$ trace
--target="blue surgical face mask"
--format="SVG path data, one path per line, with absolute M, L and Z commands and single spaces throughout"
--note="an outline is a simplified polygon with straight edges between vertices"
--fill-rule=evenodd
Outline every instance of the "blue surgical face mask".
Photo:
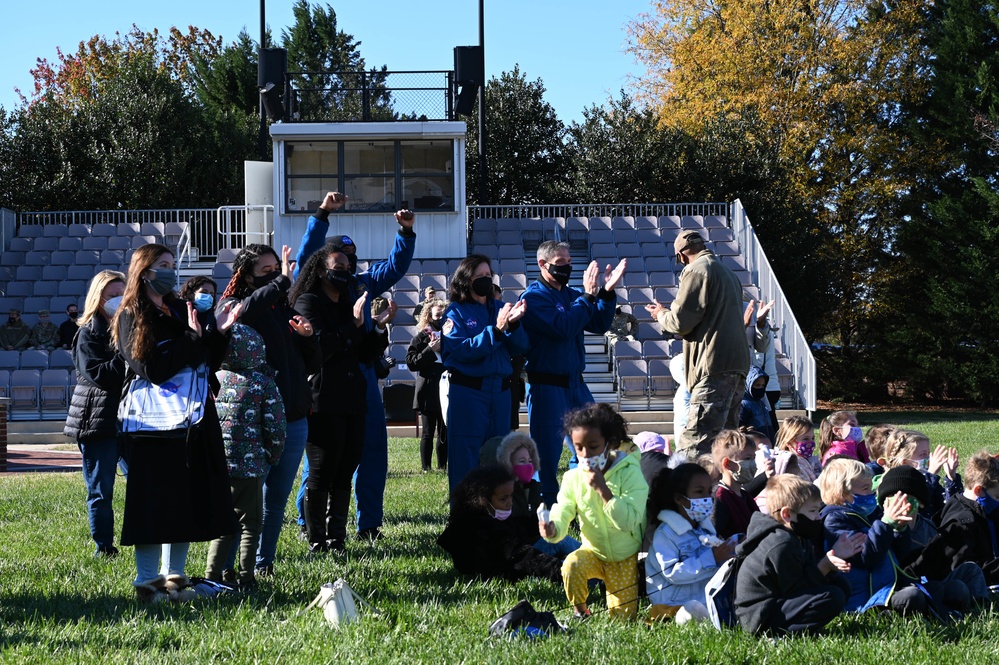
M 999 507 L 999 500 L 995 499 L 986 493 L 984 496 L 978 497 L 976 499 L 979 505 L 980 505 L 987 516 L 992 514 L 991 513 Z
M 207 293 L 196 293 L 193 300 L 194 305 L 197 311 L 203 313 L 208 311 L 212 308 L 214 301 L 214 295 Z
M 872 492 L 871 494 L 853 494 L 853 504 L 848 504 L 848 507 L 865 517 L 871 514 L 877 507 L 877 496 Z
M 852 426 L 848 434 L 847 435 L 846 440 L 855 442 L 859 442 L 863 440 L 863 434 L 862 429 L 858 426 Z

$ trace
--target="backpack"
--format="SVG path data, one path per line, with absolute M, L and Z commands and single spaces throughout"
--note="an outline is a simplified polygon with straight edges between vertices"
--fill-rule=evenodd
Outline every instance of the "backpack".
M 711 621 L 716 629 L 731 628 L 736 626 L 738 622 L 734 609 L 734 600 L 737 571 L 741 563 L 741 557 L 732 557 L 721 564 L 716 572 L 708 582 L 705 589 L 706 603 Z

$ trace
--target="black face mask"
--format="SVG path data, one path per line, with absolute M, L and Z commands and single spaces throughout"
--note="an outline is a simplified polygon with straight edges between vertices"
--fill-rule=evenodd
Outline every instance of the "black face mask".
M 19 322 L 19 317 L 9 317 L 8 320 L 8 324 L 11 325 L 15 325 Z
M 823 536 L 824 532 L 823 520 L 813 520 L 801 513 L 799 513 L 796 521 L 791 524 L 791 529 L 794 534 L 799 537 L 808 540 L 816 540 Z
M 750 388 L 750 394 L 754 400 L 758 400 L 762 399 L 765 395 L 766 391 L 765 387 L 761 388 Z
M 256 290 L 272 282 L 281 272 L 274 270 L 263 275 L 253 276 L 253 285 Z
M 489 276 L 483 276 L 472 280 L 472 290 L 474 294 L 483 297 L 492 297 L 493 291 L 492 278 Z
M 336 289 L 340 291 L 346 290 L 346 289 L 352 280 L 352 274 L 349 270 L 335 269 L 328 269 L 323 277 Z
M 570 279 L 572 271 L 572 264 L 556 265 L 547 262 L 546 266 L 548 271 L 557 283 L 563 286 L 567 285 Z
M 442 319 L 429 319 L 429 325 L 435 330 L 440 330 L 442 326 Z
M 76 312 L 72 312 L 68 313 L 68 315 L 70 319 L 74 319 L 78 318 L 78 311 Z

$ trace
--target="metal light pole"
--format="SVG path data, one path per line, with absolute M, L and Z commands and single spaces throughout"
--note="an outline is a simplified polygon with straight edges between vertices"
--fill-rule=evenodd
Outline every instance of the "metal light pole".
M 267 119 L 263 100 L 263 96 L 258 94 L 259 112 L 260 119 L 259 130 L 259 139 L 258 148 L 261 161 L 266 161 L 267 155 Z M 261 60 L 265 46 L 266 31 L 265 14 L 265 0 L 260 0 L 260 39 L 258 53 L 258 71 L 262 64 Z
M 478 118 L 478 142 L 480 181 L 479 205 L 489 205 L 488 181 L 486 151 L 486 99 L 485 88 L 486 84 L 484 42 L 484 0 L 479 0 L 479 45 L 481 50 L 483 65 L 483 78 L 478 95 L 478 105 L 479 109 Z

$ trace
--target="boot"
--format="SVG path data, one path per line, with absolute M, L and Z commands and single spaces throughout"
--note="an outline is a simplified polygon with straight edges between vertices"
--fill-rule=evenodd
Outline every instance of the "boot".
M 170 602 L 178 603 L 189 602 L 194 599 L 198 595 L 191 586 L 190 578 L 185 575 L 169 575 L 166 579 L 166 590 L 169 595 Z
M 326 514 L 328 499 L 328 493 L 322 490 L 305 488 L 304 513 L 310 550 L 311 552 L 318 546 L 325 547 L 325 542 L 327 538 L 326 527 Z
M 166 587 L 167 581 L 164 576 L 160 575 L 145 582 L 133 582 L 134 587 L 139 601 L 146 604 L 158 604 L 167 602 L 170 598 Z

